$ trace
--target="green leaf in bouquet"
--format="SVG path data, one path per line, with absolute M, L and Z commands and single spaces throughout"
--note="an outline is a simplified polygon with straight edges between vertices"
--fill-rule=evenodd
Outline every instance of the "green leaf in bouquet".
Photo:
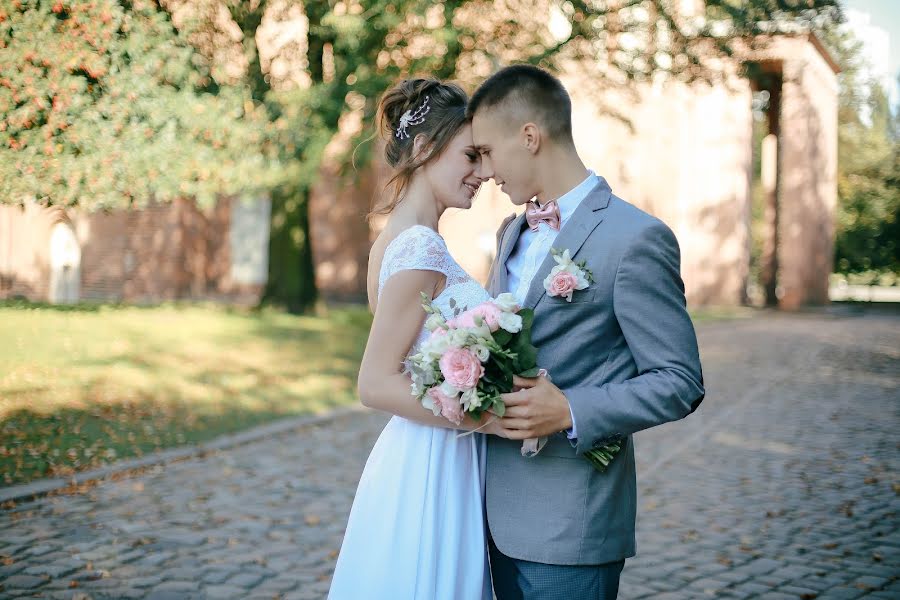
M 502 347 L 503 347 L 509 344 L 513 336 L 513 334 L 503 329 L 499 329 L 492 334 L 493 339 L 495 343 Z
M 514 370 L 517 374 L 534 368 L 537 364 L 537 349 L 528 342 L 517 344 L 516 350 L 517 356 L 514 362 Z
M 519 376 L 527 378 L 534 378 L 538 376 L 540 369 L 536 366 L 518 373 Z
M 507 392 L 512 389 L 512 379 L 513 373 L 505 361 L 497 365 L 501 368 L 497 370 L 491 369 L 490 382 L 496 385 L 498 391 Z
M 496 369 L 505 374 L 511 376 L 513 373 L 513 367 L 514 359 L 506 357 L 496 356 L 494 360 L 491 361 L 491 366 Z
M 494 412 L 497 416 L 502 418 L 505 414 L 505 405 L 503 401 L 498 397 L 493 404 L 492 412 Z
M 531 343 L 531 329 L 534 318 L 533 310 L 529 309 L 521 309 L 518 314 L 523 318 L 523 323 L 522 330 L 513 336 L 508 348 L 515 352 L 517 356 L 514 362 L 514 372 L 519 373 L 529 370 L 537 365 L 537 350 Z
M 534 318 L 534 313 L 533 309 L 523 308 L 517 313 L 522 319 L 522 329 L 520 334 L 527 332 L 529 341 L 530 341 L 530 332 L 533 324 Z

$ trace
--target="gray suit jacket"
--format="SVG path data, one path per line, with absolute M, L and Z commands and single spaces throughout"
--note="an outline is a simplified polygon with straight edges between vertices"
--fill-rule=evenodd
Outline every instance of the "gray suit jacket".
M 548 369 L 553 382 L 568 397 L 577 428 L 577 444 L 556 433 L 536 458 L 521 457 L 521 442 L 488 435 L 486 486 L 486 509 L 490 532 L 498 549 L 511 558 L 556 565 L 603 564 L 635 555 L 636 476 L 632 435 L 640 430 L 685 417 L 698 407 L 704 394 L 696 335 L 686 308 L 678 244 L 672 231 L 662 222 L 612 194 L 603 177 L 562 228 L 553 246 L 561 250 L 568 248 L 576 261 L 585 260 L 595 279 L 588 289 L 575 292 L 572 301 L 546 295 L 542 282 L 555 264 L 549 253 L 536 274 L 523 304 L 534 309 L 533 342 L 538 349 L 538 366 Z M 498 252 L 489 276 L 488 289 L 493 296 L 508 291 L 506 262 L 523 228 L 524 215 L 506 220 L 498 233 Z M 605 473 L 598 472 L 580 454 L 612 439 L 623 439 L 624 447 Z

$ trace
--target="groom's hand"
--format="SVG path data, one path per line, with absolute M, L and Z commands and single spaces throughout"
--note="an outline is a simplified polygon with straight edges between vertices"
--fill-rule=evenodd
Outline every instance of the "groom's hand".
M 517 440 L 547 436 L 570 428 L 572 424 L 569 403 L 562 391 L 544 377 L 532 378 L 513 377 L 514 392 L 500 395 L 506 407 L 505 415 L 499 422 L 502 431 L 497 433 L 503 437 Z

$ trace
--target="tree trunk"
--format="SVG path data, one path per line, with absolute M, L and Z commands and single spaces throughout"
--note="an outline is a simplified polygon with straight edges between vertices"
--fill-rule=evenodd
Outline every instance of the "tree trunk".
M 268 281 L 263 299 L 263 303 L 284 306 L 291 314 L 300 314 L 308 310 L 315 303 L 317 296 L 314 266 L 309 231 L 309 189 L 292 188 L 275 190 L 272 196 L 271 228 L 270 233 Z
M 309 218 L 309 188 L 300 184 L 294 184 L 273 191 L 270 230 L 268 280 L 262 302 L 285 307 L 291 313 L 300 314 L 312 307 L 317 297 L 314 265 L 312 255 Z M 232 8 L 232 16 L 242 30 L 244 50 L 248 61 L 248 81 L 252 99 L 258 103 L 263 103 L 269 90 L 261 65 L 255 34 L 260 25 L 266 9 L 266 1 L 255 4 L 239 3 Z

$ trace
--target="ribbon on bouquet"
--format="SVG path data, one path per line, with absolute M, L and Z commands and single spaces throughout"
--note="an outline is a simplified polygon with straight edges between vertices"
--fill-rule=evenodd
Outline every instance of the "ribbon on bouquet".
M 541 451 L 548 441 L 548 436 L 545 436 L 537 438 L 529 438 L 523 441 L 523 444 L 521 448 L 521 456 L 529 458 L 536 456 Z M 545 377 L 548 381 L 551 380 L 549 373 L 546 369 L 541 368 L 538 372 L 538 377 Z

